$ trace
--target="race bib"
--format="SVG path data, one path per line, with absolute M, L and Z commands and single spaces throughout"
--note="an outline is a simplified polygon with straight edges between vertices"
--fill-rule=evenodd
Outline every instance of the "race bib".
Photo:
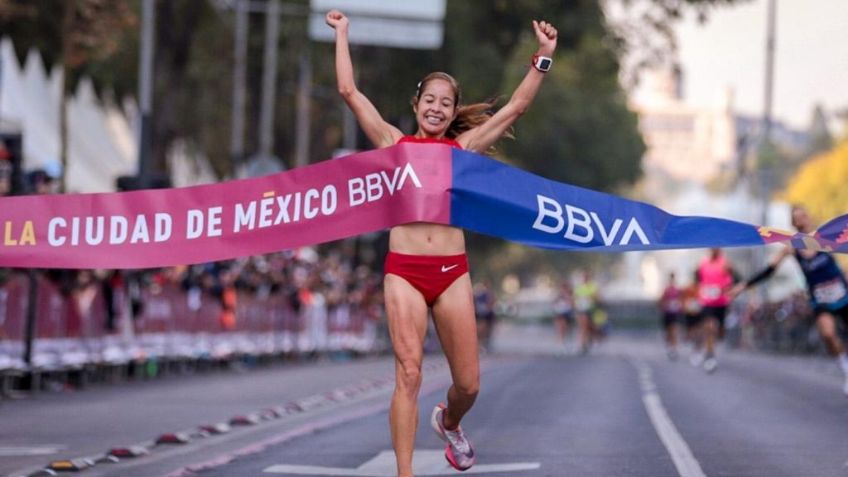
M 715 285 L 705 285 L 701 287 L 701 295 L 703 299 L 710 300 L 716 300 L 722 296 L 722 287 Z
M 844 284 L 843 281 L 837 278 L 827 282 L 820 283 L 814 286 L 813 291 L 813 295 L 816 302 L 820 304 L 831 304 L 836 303 L 843 299 L 848 293 Z
M 700 312 L 701 308 L 700 304 L 697 300 L 693 299 L 688 299 L 685 304 L 686 312 L 690 313 L 691 314 L 696 314 Z

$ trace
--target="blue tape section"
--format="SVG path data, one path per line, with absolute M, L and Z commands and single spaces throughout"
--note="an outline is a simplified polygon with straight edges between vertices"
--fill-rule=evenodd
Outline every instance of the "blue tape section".
M 455 226 L 537 247 L 571 250 L 619 251 L 717 247 L 734 247 L 764 245 L 764 241 L 754 225 L 729 220 L 705 217 L 671 215 L 655 206 L 549 180 L 468 151 L 453 150 L 453 180 L 451 192 L 451 223 Z

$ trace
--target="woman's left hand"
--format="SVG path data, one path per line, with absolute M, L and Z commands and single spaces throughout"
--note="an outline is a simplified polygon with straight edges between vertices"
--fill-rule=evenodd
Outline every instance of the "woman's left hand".
M 533 20 L 533 26 L 539 45 L 539 53 L 544 56 L 552 56 L 556 47 L 557 39 L 557 31 L 552 24 L 542 21 Z

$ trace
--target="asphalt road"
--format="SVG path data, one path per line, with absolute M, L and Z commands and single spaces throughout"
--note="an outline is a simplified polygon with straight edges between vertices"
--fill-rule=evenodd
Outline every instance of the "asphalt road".
M 831 476 L 848 474 L 848 399 L 841 394 L 841 373 L 830 360 L 724 352 L 714 375 L 691 366 L 686 359 L 668 361 L 656 337 L 615 337 L 584 358 L 562 352 L 547 329 L 502 329 L 495 344 L 498 351 L 485 357 L 481 395 L 463 425 L 477 448 L 478 464 L 469 472 L 497 476 Z M 163 433 L 184 430 L 192 434 L 200 424 L 214 424 L 279 405 L 283 416 L 261 420 L 258 424 L 234 427 L 226 434 L 192 438 L 188 444 L 152 445 L 150 455 L 113 463 L 99 463 L 79 475 L 159 476 L 394 475 L 386 412 L 391 391 L 392 361 L 382 358 L 355 362 L 290 365 L 243 373 L 223 373 L 86 390 L 78 393 L 53 393 L 26 400 L 0 403 L 0 475 L 22 475 L 57 459 L 102 454 L 110 448 L 145 442 Z M 442 357 L 428 359 L 421 399 L 421 418 L 415 462 L 417 475 L 455 475 L 443 460 L 443 446 L 427 425 L 430 409 L 442 399 L 450 377 Z

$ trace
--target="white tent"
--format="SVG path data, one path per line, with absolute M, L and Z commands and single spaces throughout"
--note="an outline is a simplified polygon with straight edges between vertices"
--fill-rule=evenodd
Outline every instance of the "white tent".
M 105 192 L 114 190 L 117 176 L 135 174 L 137 161 L 136 135 L 128 117 L 116 107 L 105 103 L 96 97 L 91 82 L 87 78 L 82 80 L 68 105 L 69 147 L 67 181 L 68 192 Z M 32 50 L 28 53 L 23 69 L 17 62 L 10 39 L 4 37 L 0 42 L 0 118 L 20 124 L 23 135 L 24 169 L 29 170 L 36 169 L 57 170 L 59 162 L 59 112 L 61 68 L 56 68 L 48 75 L 37 52 Z

